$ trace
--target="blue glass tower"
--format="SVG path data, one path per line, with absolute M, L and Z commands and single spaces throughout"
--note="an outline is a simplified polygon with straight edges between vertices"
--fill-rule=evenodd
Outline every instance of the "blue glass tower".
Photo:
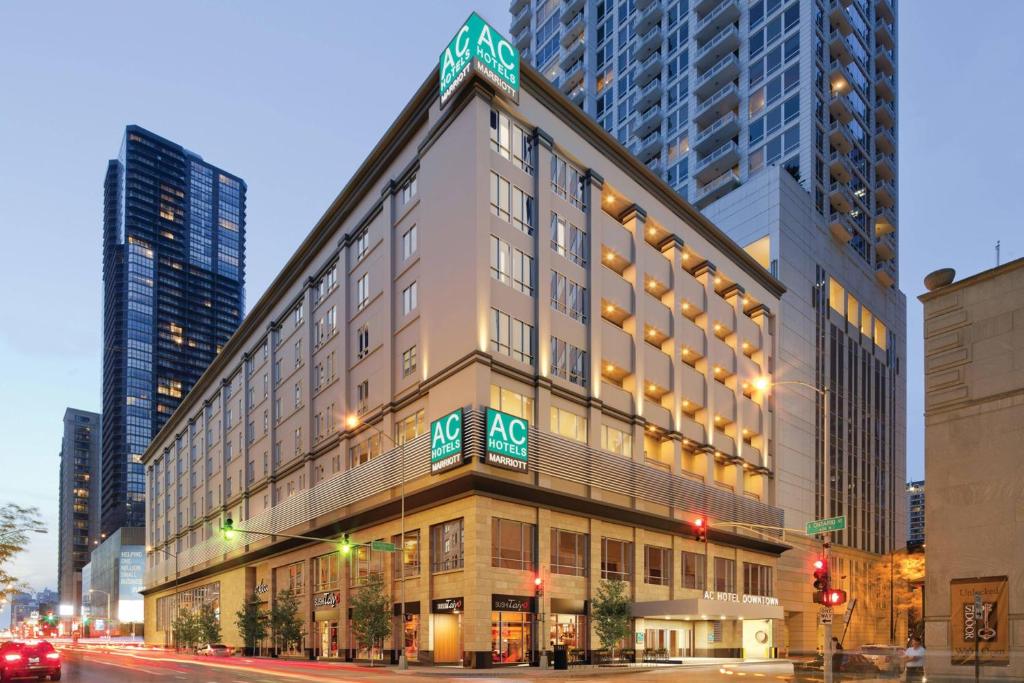
M 148 444 L 241 322 L 244 310 L 245 181 L 203 161 L 201 157 L 136 125 L 127 126 L 118 158 L 108 163 L 104 189 L 104 318 L 102 480 L 100 509 L 102 533 L 108 536 L 122 526 L 144 526 L 144 477 L 141 457 Z

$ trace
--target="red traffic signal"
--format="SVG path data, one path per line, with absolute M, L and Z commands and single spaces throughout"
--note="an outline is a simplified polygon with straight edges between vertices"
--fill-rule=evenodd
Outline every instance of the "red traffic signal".
M 819 558 L 813 563 L 814 568 L 813 575 L 814 580 L 813 585 L 815 591 L 823 592 L 829 590 L 830 582 L 829 571 L 827 563 L 824 558 Z
M 535 592 L 538 596 L 543 594 L 543 578 L 537 575 L 534 579 Z
M 702 542 L 707 542 L 707 521 L 703 518 L 699 517 L 692 522 L 692 526 L 695 540 Z
M 819 591 L 814 594 L 813 602 L 828 606 L 835 606 L 843 604 L 847 601 L 847 595 L 846 591 L 838 589 L 830 589 L 832 590 Z

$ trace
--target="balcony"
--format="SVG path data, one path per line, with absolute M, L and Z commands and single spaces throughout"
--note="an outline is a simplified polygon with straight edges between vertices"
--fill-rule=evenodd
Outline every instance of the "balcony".
M 853 176 L 851 163 L 846 155 L 837 151 L 833 151 L 830 157 L 829 164 L 829 170 L 833 178 L 844 183 L 849 183 Z
M 730 25 L 715 36 L 712 40 L 700 48 L 696 59 L 694 63 L 698 70 L 702 70 L 718 61 L 729 53 L 737 50 L 740 44 L 739 32 L 735 25 Z
M 876 131 L 876 150 L 886 153 L 891 153 L 895 152 L 896 144 L 892 134 L 888 128 L 882 127 Z
M 833 3 L 830 12 L 829 16 L 832 27 L 839 31 L 843 36 L 848 35 L 853 31 L 853 27 L 850 21 L 850 18 L 845 8 L 841 5 L 837 3 Z
M 688 365 L 682 366 L 681 389 L 682 395 L 684 402 L 684 411 L 688 412 L 696 408 L 704 408 L 707 404 L 706 381 L 703 375 Z
M 583 61 L 579 60 L 563 73 L 560 82 L 560 87 L 563 93 L 568 94 L 574 90 L 578 85 L 582 84 L 584 76 Z
M 730 53 L 698 77 L 697 84 L 694 91 L 698 98 L 704 98 L 723 87 L 728 83 L 736 80 L 740 72 L 739 61 L 735 53 Z
M 699 208 L 703 209 L 710 204 L 730 192 L 741 184 L 740 177 L 734 170 L 730 169 L 716 178 L 702 186 L 698 187 L 695 205 Z
M 630 375 L 635 372 L 634 361 L 634 342 L 631 335 L 613 324 L 605 322 L 601 327 L 602 341 L 602 361 L 604 365 L 602 372 L 606 374 L 611 374 L 615 376 Z
M 520 10 L 513 15 L 512 22 L 510 26 L 510 30 L 513 35 L 517 35 L 521 31 L 529 26 L 531 17 L 532 16 L 530 2 L 526 2 Z
M 709 333 L 715 333 L 714 326 L 716 323 L 724 328 L 724 332 L 730 331 L 734 331 L 736 327 L 735 319 L 736 313 L 732 304 L 716 294 L 710 294 L 708 302 Z M 709 341 L 716 341 L 723 345 L 733 357 L 735 353 L 716 336 L 711 336 Z M 730 375 L 735 373 L 735 365 L 734 362 L 729 372 Z
M 653 173 L 659 176 L 663 174 L 665 170 L 665 166 L 662 162 L 658 155 L 646 161 L 645 164 Z
M 875 271 L 876 280 L 885 287 L 892 287 L 895 283 L 895 261 L 885 261 L 876 265 L 876 273 Z
M 584 54 L 585 43 L 582 37 L 564 49 L 558 65 L 563 69 L 571 66 L 575 63 L 583 58 Z
M 876 244 L 876 252 L 877 260 L 882 261 L 887 261 L 895 258 L 894 234 L 887 234 L 878 240 Z
M 876 41 L 880 44 L 892 50 L 895 45 L 895 41 L 894 37 L 895 33 L 892 24 L 881 18 L 876 21 L 875 30 Z
M 889 22 L 893 22 L 895 19 L 895 15 L 892 0 L 876 0 L 875 7 L 876 5 L 876 15 Z
M 894 206 L 896 197 L 896 188 L 895 183 L 891 180 L 878 179 L 876 183 L 876 199 L 879 204 L 890 209 Z
M 694 0 L 694 3 L 690 10 L 697 15 L 704 15 L 713 10 L 713 9 L 721 0 Z
M 707 352 L 706 338 L 703 330 L 693 322 L 687 318 L 683 318 L 680 323 L 679 328 L 676 332 L 676 339 L 682 355 L 682 349 L 686 349 L 686 356 L 682 359 L 687 363 L 691 363 L 705 356 Z
M 834 121 L 829 132 L 829 140 L 832 147 L 847 155 L 853 148 L 853 136 L 848 127 L 840 121 Z
M 740 100 L 737 86 L 730 82 L 698 105 L 697 112 L 694 120 L 698 126 L 705 127 L 709 125 L 737 107 Z
M 740 157 L 739 146 L 731 140 L 699 160 L 695 177 L 700 184 L 707 182 L 721 175 L 739 163 Z
M 637 101 L 635 105 L 636 109 L 641 110 L 645 109 L 653 104 L 660 104 L 663 93 L 662 80 L 658 78 L 646 84 L 639 92 Z
M 636 0 L 635 3 L 636 11 L 641 12 L 646 9 L 653 4 L 660 2 L 660 0 Z
M 830 101 L 830 106 L 829 110 L 835 120 L 845 123 L 849 123 L 853 118 L 853 111 L 848 96 L 844 94 L 833 94 Z
M 644 34 L 652 28 L 660 23 L 663 13 L 660 3 L 655 3 L 638 13 L 636 20 L 635 29 L 637 34 Z
M 743 395 L 739 395 L 737 398 L 739 405 L 739 418 L 743 428 L 753 434 L 758 434 L 763 433 L 762 412 L 760 405 Z
M 661 48 L 662 40 L 662 32 L 660 27 L 656 25 L 638 38 L 635 44 L 635 60 L 641 61 L 654 52 Z
M 879 177 L 891 180 L 895 179 L 896 172 L 895 163 L 893 155 L 879 152 L 875 156 L 876 172 Z
M 876 76 L 876 93 L 881 97 L 892 102 L 895 101 L 896 90 L 894 81 L 892 77 L 882 73 L 878 73 Z
M 709 13 L 704 16 L 698 21 L 694 36 L 698 42 L 704 42 L 729 25 L 738 21 L 740 17 L 740 10 L 737 0 L 724 0 Z
M 583 82 L 581 82 L 574 90 L 569 93 L 567 97 L 575 105 L 582 107 L 585 99 L 585 87 Z
M 561 45 L 565 47 L 569 46 L 575 40 L 581 37 L 585 30 L 585 25 L 584 15 L 581 11 L 567 24 L 563 30 L 560 40 Z
M 895 214 L 891 209 L 882 207 L 877 209 L 875 213 L 875 231 L 877 236 L 885 235 L 894 232 L 897 224 Z
M 531 4 L 531 0 L 512 0 L 510 4 L 509 10 L 511 14 L 515 15 L 524 7 L 529 7 Z
M 840 242 L 844 244 L 850 242 L 855 233 L 855 228 L 851 218 L 848 214 L 836 211 L 831 213 L 829 226 L 832 236 Z
M 729 111 L 710 126 L 698 132 L 693 148 L 699 153 L 704 154 L 719 147 L 727 141 L 737 136 L 740 130 L 739 119 L 735 112 Z
M 711 382 L 713 403 L 714 417 L 715 426 L 721 428 L 728 424 L 733 424 L 736 420 L 736 396 L 732 390 L 718 382 Z M 716 441 L 719 435 L 721 434 L 716 434 Z
M 876 51 L 875 60 L 877 69 L 894 76 L 895 70 L 895 59 L 892 51 L 882 46 L 879 46 Z
M 565 4 L 562 9 L 561 16 L 561 20 L 563 24 L 568 24 L 573 17 L 582 11 L 586 3 L 586 0 L 565 0 Z
M 847 213 L 853 209 L 853 202 L 852 195 L 847 184 L 840 182 L 832 182 L 829 188 L 829 200 L 831 205 L 837 212 Z
M 634 131 L 637 136 L 644 137 L 659 128 L 663 118 L 662 110 L 660 104 L 651 107 L 644 112 L 638 119 L 634 128 Z
M 736 331 L 738 347 L 743 355 L 741 361 L 745 359 L 745 354 L 752 353 L 762 348 L 763 344 L 762 337 L 762 328 L 755 321 L 745 314 L 739 314 L 737 317 L 737 329 Z M 745 363 L 740 367 L 746 367 Z M 749 362 L 754 362 L 747 359 L 745 360 Z
M 876 102 L 875 114 L 876 112 L 876 121 L 882 125 L 888 127 L 894 126 L 896 122 L 896 115 L 893 105 L 889 102 L 879 98 Z
M 526 51 L 531 46 L 532 34 L 529 30 L 525 30 L 520 34 L 515 36 L 514 41 L 517 48 L 521 53 Z
M 829 76 L 830 84 L 833 92 L 847 92 L 852 81 L 849 71 L 844 63 L 837 59 L 830 60 Z
M 664 139 L 659 128 L 637 141 L 631 150 L 642 162 L 646 163 L 659 155 L 664 144 Z
M 639 64 L 636 74 L 636 84 L 641 87 L 645 85 L 653 79 L 661 74 L 662 62 L 662 57 L 660 52 L 656 52 L 648 57 Z
M 852 60 L 853 56 L 845 37 L 840 32 L 833 32 L 830 37 L 829 46 L 829 51 L 831 56 L 845 64 L 849 64 Z

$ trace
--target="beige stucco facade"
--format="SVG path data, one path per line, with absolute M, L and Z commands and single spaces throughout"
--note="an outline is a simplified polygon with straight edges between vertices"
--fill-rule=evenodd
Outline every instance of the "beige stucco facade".
M 925 515 L 929 532 L 926 545 L 925 639 L 929 655 L 925 664 L 929 679 L 951 676 L 973 676 L 973 643 L 964 647 L 960 623 L 973 608 L 973 592 L 980 591 L 985 615 L 978 618 L 980 632 L 988 636 L 981 674 L 987 680 L 1024 680 L 1024 475 L 1021 466 L 1021 445 L 1024 441 L 1024 259 L 1017 260 L 923 294 L 924 320 L 927 497 Z M 992 577 L 994 581 L 965 581 Z

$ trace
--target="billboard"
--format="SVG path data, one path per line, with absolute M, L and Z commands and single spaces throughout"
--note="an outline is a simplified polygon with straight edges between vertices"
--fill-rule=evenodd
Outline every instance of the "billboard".
M 1009 617 L 1008 582 L 1007 576 L 954 579 L 950 581 L 951 610 L 950 619 L 951 664 L 956 665 L 974 665 L 976 640 L 981 664 L 1007 666 L 1009 662 L 1009 646 L 1010 640 Z M 976 593 L 980 599 L 981 611 L 976 610 Z
M 469 78 L 470 69 L 474 70 L 495 87 L 496 91 L 518 104 L 520 68 L 520 56 L 516 47 L 502 36 L 477 14 L 473 12 L 459 30 L 439 58 L 439 79 L 442 108 Z
M 120 552 L 119 563 L 117 614 L 119 622 L 143 622 L 143 598 L 140 592 L 144 584 L 145 554 L 143 546 L 123 546 Z

